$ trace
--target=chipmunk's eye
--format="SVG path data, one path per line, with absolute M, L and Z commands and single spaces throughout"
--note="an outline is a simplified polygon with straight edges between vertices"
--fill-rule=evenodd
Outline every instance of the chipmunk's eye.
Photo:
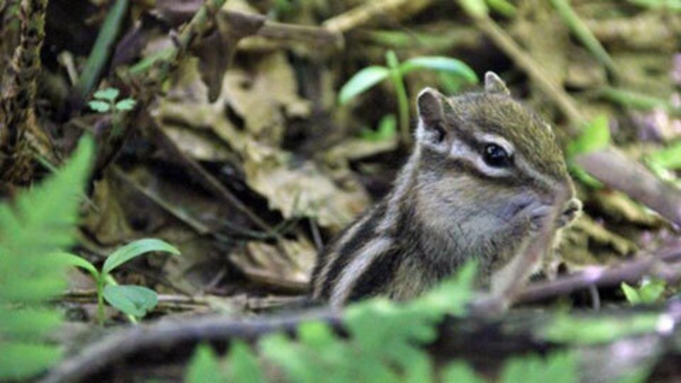
M 484 147 L 483 154 L 483 159 L 486 164 L 492 167 L 507 167 L 510 163 L 510 157 L 504 148 L 496 144 L 488 144 Z

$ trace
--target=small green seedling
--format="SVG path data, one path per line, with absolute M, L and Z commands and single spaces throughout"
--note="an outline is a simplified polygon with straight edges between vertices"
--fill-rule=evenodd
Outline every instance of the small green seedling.
M 631 305 L 650 304 L 655 303 L 660 298 L 666 287 L 666 280 L 651 278 L 646 278 L 641 282 L 640 287 L 636 288 L 631 286 L 624 282 L 621 283 L 621 288 L 627 300 Z
M 100 113 L 105 113 L 112 112 L 116 115 L 116 112 L 132 110 L 136 104 L 135 100 L 131 98 L 127 98 L 117 101 L 116 100 L 120 93 L 118 89 L 112 88 L 108 88 L 103 90 L 97 91 L 94 95 L 94 99 L 88 103 L 89 107 L 93 110 Z
M 112 121 L 112 128 L 109 136 L 109 140 L 122 134 L 121 115 L 125 112 L 132 110 L 137 102 L 133 98 L 127 98 L 117 101 L 116 101 L 120 93 L 118 89 L 112 88 L 108 88 L 98 91 L 93 95 L 94 99 L 88 103 L 89 107 L 93 110 L 100 113 L 111 113 Z
M 404 79 L 405 75 L 416 70 L 425 69 L 451 73 L 470 83 L 478 83 L 478 78 L 474 71 L 462 61 L 446 57 L 437 56 L 427 57 L 416 57 L 400 63 L 395 53 L 391 50 L 386 53 L 387 67 L 381 66 L 370 66 L 358 71 L 341 89 L 339 95 L 339 102 L 343 104 L 388 78 L 395 88 L 397 94 L 400 132 L 401 139 L 406 145 L 411 139 L 409 128 L 409 104 Z
M 145 287 L 132 285 L 118 285 L 110 274 L 117 267 L 143 254 L 154 251 L 166 252 L 175 255 L 181 254 L 176 248 L 161 240 L 155 239 L 141 239 L 121 247 L 108 256 L 100 271 L 91 263 L 83 258 L 72 254 L 60 253 L 60 256 L 64 257 L 66 263 L 87 270 L 95 279 L 97 287 L 98 309 L 98 320 L 101 325 L 104 321 L 104 300 L 117 309 L 135 318 L 143 317 L 156 306 L 158 299 L 156 292 Z

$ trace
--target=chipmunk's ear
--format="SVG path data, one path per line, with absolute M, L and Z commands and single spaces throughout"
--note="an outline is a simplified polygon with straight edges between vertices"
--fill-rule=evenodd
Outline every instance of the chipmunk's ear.
M 495 94 L 510 95 L 510 92 L 507 87 L 503 80 L 494 72 L 488 71 L 485 75 L 485 93 Z
M 417 98 L 417 105 L 419 120 L 417 131 L 416 130 L 417 141 L 422 142 L 427 142 L 435 144 L 443 142 L 446 132 L 442 125 L 444 118 L 444 103 L 446 103 L 446 97 L 434 89 L 427 87 L 420 92 Z

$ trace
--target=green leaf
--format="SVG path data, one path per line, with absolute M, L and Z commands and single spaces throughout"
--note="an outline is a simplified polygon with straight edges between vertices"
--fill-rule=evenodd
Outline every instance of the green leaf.
M 505 364 L 501 376 L 500 383 L 514 383 L 518 382 L 529 383 L 543 383 L 547 382 L 556 383 L 576 383 L 580 381 L 577 372 L 577 360 L 571 353 L 555 353 L 544 359 L 534 356 L 528 356 L 512 359 Z
M 60 312 L 51 308 L 39 307 L 26 308 L 11 310 L 0 310 L 0 332 L 4 337 L 22 340 L 38 340 L 60 325 L 62 321 Z
M 61 357 L 61 350 L 55 346 L 41 343 L 2 342 L 0 345 L 0 377 L 3 381 L 6 379 L 16 380 L 35 375 L 43 371 L 58 362 Z
M 621 288 L 628 302 L 632 305 L 637 305 L 642 303 L 642 300 L 637 290 L 629 285 L 625 282 L 621 282 Z
M 108 256 L 102 268 L 102 274 L 106 275 L 122 264 L 145 253 L 154 251 L 167 252 L 176 255 L 180 254 L 179 250 L 164 241 L 157 239 L 141 239 L 130 243 L 115 250 L 112 254 Z
M 256 355 L 251 351 L 250 347 L 241 341 L 235 339 L 230 346 L 229 358 L 228 356 L 227 360 L 229 367 L 228 381 L 237 382 L 247 382 L 257 383 L 266 382 L 261 372 Z
M 204 344 L 200 344 L 197 348 L 188 366 L 187 372 L 184 380 L 186 383 L 227 382 L 227 380 L 221 371 L 218 359 L 213 350 L 208 346 Z M 237 381 L 242 381 L 246 382 L 248 380 L 234 380 Z
M 361 70 L 352 77 L 341 89 L 339 93 L 339 101 L 341 105 L 346 103 L 351 99 L 362 93 L 388 77 L 389 71 L 387 68 L 379 66 L 371 66 Z
M 115 104 L 115 109 L 121 111 L 125 111 L 132 110 L 137 102 L 133 99 L 131 98 L 127 98 L 120 101 Z
M 606 115 L 600 115 L 586 126 L 580 136 L 568 145 L 567 151 L 569 157 L 574 157 L 575 155 L 593 152 L 603 149 L 610 145 L 611 140 L 609 127 L 608 123 L 608 119 Z
M 471 83 L 477 83 L 478 79 L 476 74 L 470 67 L 460 60 L 441 56 L 433 56 L 431 57 L 416 57 L 403 62 L 400 67 L 402 74 L 406 74 L 418 69 L 427 69 L 451 73 L 457 75 Z
M 390 114 L 383 117 L 379 123 L 379 127 L 377 131 L 375 131 L 368 129 L 363 129 L 360 133 L 361 138 L 368 141 L 377 142 L 389 140 L 396 136 L 397 128 L 397 120 L 394 114 Z
M 651 304 L 656 302 L 660 298 L 666 287 L 666 281 L 661 279 L 645 279 L 642 283 L 640 289 L 639 287 L 639 292 L 642 302 L 646 304 Z
M 624 317 L 580 318 L 574 318 L 566 315 L 562 315 L 558 317 L 544 329 L 544 336 L 546 340 L 563 343 L 574 344 L 597 344 L 615 341 L 623 337 L 655 332 L 659 321 L 659 314 L 634 314 Z
M 450 364 L 444 369 L 443 376 L 444 377 L 443 382 L 446 383 L 485 383 L 485 380 L 479 377 L 469 365 L 463 362 L 458 361 Z
M 139 317 L 143 317 L 157 305 L 158 301 L 158 297 L 155 291 L 142 286 L 128 285 L 107 285 L 104 290 L 104 297 L 110 305 L 127 314 Z
M 47 302 L 62 292 L 66 286 L 65 263 L 58 257 L 52 256 L 54 252 L 72 245 L 75 237 L 75 224 L 77 220 L 80 202 L 79 196 L 84 188 L 94 148 L 92 140 L 84 136 L 70 161 L 53 175 L 31 189 L 18 194 L 11 207 L 6 202 L 0 205 L 0 380 L 28 378 L 50 366 L 59 359 L 60 349 L 53 344 L 42 339 L 43 335 L 53 331 L 61 322 L 61 312 L 45 306 Z
M 515 6 L 506 0 L 486 0 L 486 4 L 487 3 L 491 9 L 507 17 L 512 17 L 516 15 L 517 10 Z
M 681 141 L 679 141 L 669 147 L 650 153 L 646 158 L 646 160 L 649 165 L 669 170 L 677 170 L 681 169 Z
M 118 89 L 114 88 L 107 88 L 96 92 L 93 97 L 97 99 L 103 100 L 111 102 L 115 101 L 119 94 L 120 93 Z
M 88 106 L 93 110 L 100 113 L 105 113 L 110 111 L 110 104 L 107 102 L 96 100 L 88 102 Z
M 90 273 L 96 281 L 100 279 L 100 274 L 93 264 L 83 258 L 73 254 L 61 252 L 50 255 L 62 260 L 65 265 L 68 265 L 82 268 Z

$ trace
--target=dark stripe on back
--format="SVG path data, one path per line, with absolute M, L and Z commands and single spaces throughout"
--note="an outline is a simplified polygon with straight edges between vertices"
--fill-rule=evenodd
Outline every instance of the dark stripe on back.
M 333 287 L 339 275 L 354 258 L 353 254 L 359 250 L 369 241 L 375 237 L 375 231 L 382 218 L 383 218 L 386 210 L 386 204 L 384 200 L 367 214 L 371 215 L 357 230 L 354 236 L 345 241 L 337 250 L 337 255 L 331 265 L 323 283 L 320 295 L 322 297 L 328 298 Z M 343 238 L 344 234 L 355 225 L 350 225 L 339 237 L 339 239 Z
M 392 282 L 404 254 L 399 252 L 396 248 L 390 248 L 387 252 L 377 256 L 369 267 L 355 283 L 349 296 L 347 301 L 355 301 L 375 295 L 379 294 Z

